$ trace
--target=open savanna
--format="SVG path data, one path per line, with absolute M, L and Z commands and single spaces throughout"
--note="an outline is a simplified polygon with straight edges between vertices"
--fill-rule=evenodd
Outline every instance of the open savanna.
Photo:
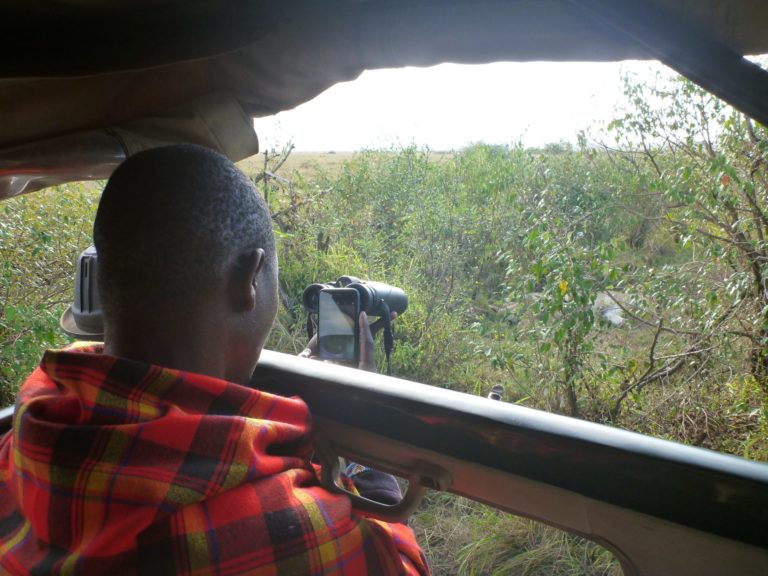
M 349 151 L 339 152 L 332 151 L 324 152 L 300 151 L 292 150 L 284 164 L 280 167 L 279 174 L 284 177 L 289 177 L 297 174 L 303 177 L 309 177 L 319 172 L 335 177 L 347 163 L 359 156 L 360 152 L 353 152 Z M 247 174 L 252 176 L 263 172 L 265 168 L 265 157 L 263 152 L 237 162 L 238 167 Z M 267 151 L 267 169 L 270 170 L 274 163 L 271 159 L 276 155 L 280 156 L 282 151 Z M 435 160 L 452 156 L 453 152 L 431 152 L 431 156 Z M 380 154 L 386 154 L 391 152 L 381 151 Z
M 336 175 L 344 164 L 355 156 L 356 152 L 304 152 L 293 150 L 279 172 L 283 177 L 297 173 L 307 177 L 318 170 Z M 265 166 L 265 157 L 263 152 L 237 162 L 238 167 L 247 174 L 254 175 L 263 171 Z M 268 159 L 279 152 L 266 151 Z M 273 163 L 268 162 L 268 167 Z

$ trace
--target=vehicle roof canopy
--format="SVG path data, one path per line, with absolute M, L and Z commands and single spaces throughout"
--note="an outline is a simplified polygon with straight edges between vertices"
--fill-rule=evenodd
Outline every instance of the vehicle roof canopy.
M 237 160 L 258 150 L 250 119 L 293 108 L 339 82 L 355 79 L 363 70 L 407 66 L 429 66 L 444 62 L 483 63 L 498 61 L 610 61 L 653 58 L 661 60 L 765 124 L 768 115 L 768 75 L 740 56 L 768 52 L 768 3 L 763 0 L 140 0 L 61 0 L 55 4 L 38 0 L 9 0 L 0 9 L 0 19 L 8 25 L 0 39 L 3 54 L 14 56 L 0 61 L 0 177 L 11 175 L 11 160 L 45 157 L 41 151 L 52 138 L 108 129 L 127 153 L 166 142 L 194 141 L 213 146 Z M 0 197 L 26 192 L 28 188 L 0 186 Z

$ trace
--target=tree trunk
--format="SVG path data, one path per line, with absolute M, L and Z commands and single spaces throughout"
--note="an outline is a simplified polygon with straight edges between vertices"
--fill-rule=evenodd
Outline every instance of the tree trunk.
M 565 352 L 564 363 L 565 376 L 564 385 L 569 414 L 572 417 L 580 417 L 578 405 L 578 398 L 575 383 L 579 375 L 581 366 L 580 358 L 578 358 L 578 346 L 573 342 L 573 338 L 569 336 L 566 341 L 564 348 Z
M 752 348 L 750 361 L 751 367 L 751 373 L 760 386 L 766 396 L 768 396 L 768 318 L 764 318 L 762 326 L 752 341 Z
M 566 396 L 568 404 L 569 414 L 570 416 L 578 418 L 580 416 L 578 406 L 577 399 L 577 395 L 574 386 L 572 382 L 566 384 Z

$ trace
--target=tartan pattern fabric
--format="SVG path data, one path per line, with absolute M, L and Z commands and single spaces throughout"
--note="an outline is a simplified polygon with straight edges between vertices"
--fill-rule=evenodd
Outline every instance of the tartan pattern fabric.
M 318 485 L 318 471 L 307 459 L 311 451 L 309 410 L 301 399 L 281 397 L 206 376 L 172 370 L 105 355 L 98 346 L 79 346 L 48 352 L 20 391 L 12 431 L 0 440 L 0 574 L 178 574 L 182 575 L 429 574 L 427 563 L 408 527 L 355 516 L 348 498 L 330 493 Z

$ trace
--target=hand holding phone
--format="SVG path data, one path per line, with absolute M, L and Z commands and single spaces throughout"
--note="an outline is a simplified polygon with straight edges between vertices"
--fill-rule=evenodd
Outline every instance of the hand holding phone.
M 385 325 L 384 319 L 380 318 L 371 324 L 368 323 L 368 318 L 365 312 L 361 312 L 358 317 L 359 347 L 359 361 L 357 365 L 358 369 L 374 372 L 378 372 L 374 354 L 374 337 Z M 315 334 L 307 344 L 306 348 L 298 355 L 301 357 L 312 359 L 318 359 L 318 334 Z M 398 315 L 396 312 L 391 312 L 390 321 L 394 322 Z

